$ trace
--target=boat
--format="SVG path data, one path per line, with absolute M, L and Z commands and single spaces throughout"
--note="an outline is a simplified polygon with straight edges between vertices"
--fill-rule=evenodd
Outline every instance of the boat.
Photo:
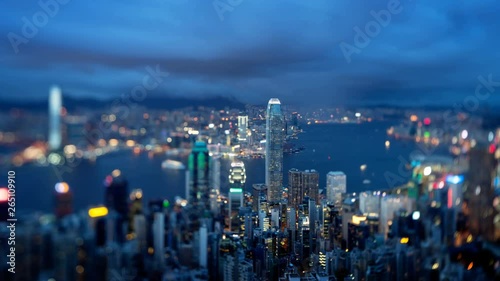
M 185 169 L 185 165 L 178 161 L 168 159 L 163 162 L 162 163 L 162 168 L 165 169 L 171 169 L 180 170 Z

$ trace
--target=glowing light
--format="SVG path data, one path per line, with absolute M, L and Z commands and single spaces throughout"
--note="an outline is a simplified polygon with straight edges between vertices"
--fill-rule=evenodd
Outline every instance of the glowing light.
M 452 190 L 453 189 L 449 188 L 447 194 L 447 206 L 450 210 L 453 206 L 453 201 L 452 203 L 453 195 Z
M 355 115 L 358 119 L 359 118 L 361 117 L 361 113 L 355 113 Z
M 471 270 L 473 267 L 473 262 L 472 262 L 468 265 L 467 270 Z
M 243 189 L 241 188 L 230 188 L 230 193 L 242 193 L 243 191 Z
M 212 123 L 210 123 L 208 127 L 211 129 L 215 127 L 216 126 Z
M 168 143 L 171 143 L 172 142 L 172 138 L 170 137 L 168 137 L 167 140 Z
M 126 146 L 131 147 L 133 147 L 135 145 L 135 141 L 131 140 L 127 140 L 126 145 Z
M 497 149 L 495 144 L 491 144 L 489 147 L 489 152 L 490 154 L 494 154 L 496 150 Z
M 400 243 L 403 244 L 407 244 L 409 242 L 409 238 L 408 237 L 404 237 L 400 239 Z
M 415 211 L 414 213 L 413 211 L 412 218 L 414 220 L 419 220 L 420 216 L 420 212 L 419 211 Z
M 170 202 L 168 200 L 164 200 L 163 202 L 163 206 L 164 208 L 168 208 L 170 206 Z
M 385 143 L 386 148 L 390 147 L 390 141 L 387 140 Z
M 471 243 L 473 240 L 473 236 L 470 234 L 469 234 L 466 240 L 467 243 Z
M 102 206 L 101 207 L 97 207 L 89 209 L 88 214 L 91 218 L 96 218 L 105 216 L 108 214 L 108 210 L 106 207 Z
M 443 188 L 445 184 L 444 181 L 440 181 L 438 184 L 438 188 L 441 189 Z
M 65 182 L 60 182 L 55 185 L 55 188 L 56 192 L 61 193 L 67 193 L 69 190 L 69 185 Z
M 60 165 L 62 162 L 62 158 L 59 154 L 55 153 L 51 153 L 48 157 L 48 162 L 53 165 Z
M 424 176 L 429 176 L 432 172 L 432 168 L 429 166 L 428 166 L 424 168 L 423 172 Z
M 437 270 L 439 267 L 439 263 L 434 263 L 432 266 L 432 270 Z
M 481 187 L 479 186 L 477 186 L 475 190 L 475 195 L 479 195 L 481 191 Z
M 452 140 L 452 144 L 456 144 L 458 142 L 458 138 L 457 137 L 453 137 Z
M 464 181 L 464 177 L 461 175 L 448 175 L 446 178 L 446 182 L 453 184 L 458 184 Z
M 488 141 L 491 142 L 494 140 L 494 133 L 493 132 L 489 132 L 488 137 Z
M 77 150 L 75 145 L 68 145 L 64 147 L 64 152 L 67 154 L 72 154 L 76 153 L 76 149 Z
M 121 174 L 121 171 L 117 169 L 116 169 L 112 171 L 111 175 L 116 178 L 117 176 L 118 178 Z
M 10 197 L 8 191 L 8 189 L 6 188 L 0 188 L 0 202 L 3 202 L 8 201 L 9 197 Z
M 462 139 L 466 139 L 468 136 L 468 131 L 467 130 L 463 130 L 461 133 L 461 137 Z
M 84 267 L 80 265 L 76 266 L 76 271 L 78 274 L 82 274 L 84 271 Z
M 410 121 L 414 122 L 418 121 L 418 116 L 416 115 L 411 115 L 410 117 Z
M 430 138 L 430 132 L 426 131 L 425 133 L 424 131 L 424 138 Z
M 113 147 L 114 147 L 118 146 L 119 142 L 117 139 L 110 139 L 109 141 L 109 145 Z
M 430 125 L 431 123 L 431 119 L 427 117 L 423 120 L 424 125 Z

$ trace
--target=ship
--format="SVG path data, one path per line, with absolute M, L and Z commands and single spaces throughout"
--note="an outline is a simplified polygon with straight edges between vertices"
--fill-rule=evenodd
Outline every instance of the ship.
M 178 161 L 168 159 L 163 162 L 162 163 L 162 168 L 165 169 L 171 169 L 180 170 L 185 169 L 185 165 Z

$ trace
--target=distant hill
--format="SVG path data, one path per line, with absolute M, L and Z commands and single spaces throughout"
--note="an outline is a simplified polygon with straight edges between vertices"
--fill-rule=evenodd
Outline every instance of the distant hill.
M 149 97 L 139 102 L 133 100 L 129 100 L 131 103 L 153 109 L 160 109 L 171 110 L 189 107 L 200 107 L 198 106 L 212 107 L 218 109 L 223 109 L 226 107 L 240 109 L 244 109 L 245 105 L 236 99 L 231 97 L 220 97 L 211 97 L 198 99 L 177 97 Z M 80 108 L 106 109 L 112 106 L 112 104 L 126 104 L 126 102 L 118 99 L 100 100 L 88 98 L 81 99 L 72 97 L 63 97 L 63 103 L 66 108 L 71 111 Z M 4 111 L 9 110 L 14 108 L 31 111 L 46 111 L 48 107 L 48 101 L 44 100 L 24 101 L 0 100 L 0 110 Z

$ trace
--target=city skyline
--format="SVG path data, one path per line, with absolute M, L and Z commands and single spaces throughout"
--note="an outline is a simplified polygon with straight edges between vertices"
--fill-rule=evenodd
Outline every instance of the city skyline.
M 158 88 L 148 92 L 148 96 L 181 96 L 192 97 L 233 96 L 245 103 L 264 103 L 269 95 L 288 100 L 287 104 L 298 104 L 304 97 L 314 97 L 307 102 L 314 104 L 350 103 L 359 101 L 372 102 L 454 105 L 473 93 L 480 82 L 477 77 L 491 77 L 489 85 L 497 86 L 500 79 L 497 68 L 500 59 L 494 49 L 499 21 L 495 15 L 500 7 L 492 1 L 450 3 L 430 1 L 372 1 L 369 5 L 360 1 L 334 3 L 330 1 L 292 2 L 235 1 L 235 6 L 224 9 L 221 1 L 210 1 L 202 6 L 180 1 L 149 1 L 138 3 L 100 3 L 99 13 L 73 1 L 46 2 L 57 6 L 9 2 L 2 12 L 8 14 L 0 24 L 0 30 L 5 36 L 0 48 L 0 56 L 5 63 L 0 68 L 1 97 L 12 99 L 29 98 L 44 99 L 47 88 L 56 83 L 71 97 L 115 98 L 137 86 L 149 72 L 171 73 Z M 40 11 L 48 18 L 43 25 L 32 17 Z M 483 103 L 500 104 L 500 97 L 495 93 Z M 366 29 L 371 23 L 374 31 L 366 33 Z M 119 19 L 122 14 L 127 14 L 127 22 Z M 286 18 L 277 19 L 277 13 Z M 357 27 L 365 34 L 359 35 Z M 260 21 L 254 20 L 256 13 Z M 27 80 L 31 83 L 18 83 Z

